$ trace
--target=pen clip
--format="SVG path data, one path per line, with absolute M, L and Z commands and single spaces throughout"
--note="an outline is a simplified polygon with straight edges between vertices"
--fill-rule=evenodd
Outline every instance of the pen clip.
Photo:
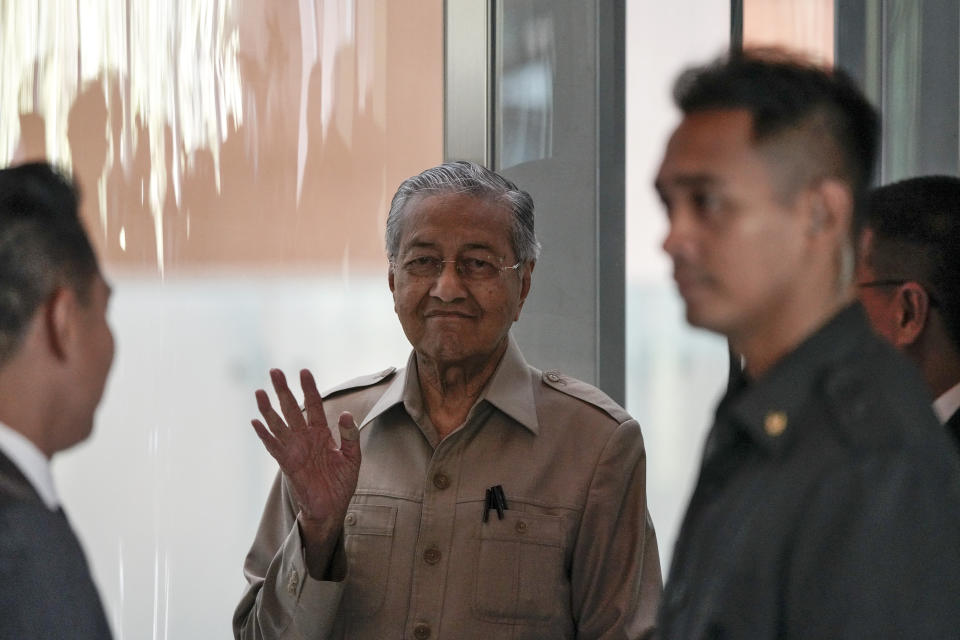
M 483 523 L 488 522 L 490 509 L 495 509 L 500 520 L 504 520 L 504 512 L 508 509 L 508 505 L 502 485 L 496 485 L 487 489 L 486 490 L 483 514 Z

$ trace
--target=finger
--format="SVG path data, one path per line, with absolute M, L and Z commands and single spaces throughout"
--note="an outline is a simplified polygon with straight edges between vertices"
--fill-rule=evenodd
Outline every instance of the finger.
M 338 426 L 341 439 L 341 451 L 345 457 L 357 463 L 360 461 L 360 456 L 359 429 L 351 413 L 346 411 L 341 413 L 338 419 Z
M 305 428 L 306 424 L 300 407 L 293 394 L 288 387 L 285 376 L 281 370 L 277 369 L 271 369 L 270 374 L 277 396 L 282 414 L 290 428 L 295 430 Z
M 278 445 L 278 441 L 273 437 L 261 421 L 253 419 L 251 423 L 256 433 L 272 457 L 279 460 L 278 456 L 280 455 L 281 450 Z
M 271 432 L 278 438 L 282 438 L 286 435 L 287 427 L 282 418 L 276 412 L 273 408 L 267 393 L 261 389 L 255 390 L 255 396 L 258 408 Z
M 304 393 L 304 405 L 306 410 L 307 420 L 307 426 L 311 428 L 320 427 L 327 428 L 328 424 L 325 415 L 322 398 L 317 388 L 315 380 L 310 371 L 304 368 L 300 373 L 301 386 Z

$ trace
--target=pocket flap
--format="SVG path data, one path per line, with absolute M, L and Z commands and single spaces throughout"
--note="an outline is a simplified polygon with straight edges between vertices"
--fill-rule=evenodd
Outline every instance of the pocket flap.
M 498 540 L 561 547 L 563 539 L 562 517 L 558 516 L 542 514 L 535 514 L 508 510 L 504 512 L 504 519 L 500 520 L 491 512 L 488 522 L 480 524 L 480 540 Z
M 397 507 L 374 505 L 350 505 L 344 520 L 344 535 L 392 535 L 397 515 Z

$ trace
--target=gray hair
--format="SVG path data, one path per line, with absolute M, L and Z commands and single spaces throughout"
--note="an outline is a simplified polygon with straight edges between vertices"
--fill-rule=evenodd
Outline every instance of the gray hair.
M 464 194 L 493 201 L 502 201 L 513 214 L 512 236 L 511 240 L 517 260 L 524 263 L 537 260 L 541 247 L 534 230 L 534 205 L 531 196 L 505 177 L 476 163 L 464 161 L 446 163 L 426 170 L 402 182 L 392 200 L 386 223 L 385 241 L 388 258 L 392 262 L 398 255 L 406 210 L 411 201 L 418 197 L 441 194 Z

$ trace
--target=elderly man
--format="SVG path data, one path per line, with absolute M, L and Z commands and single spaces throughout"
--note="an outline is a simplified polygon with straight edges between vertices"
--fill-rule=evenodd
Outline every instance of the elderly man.
M 651 628 L 661 586 L 655 535 L 646 509 L 644 448 L 638 424 L 598 389 L 555 372 L 542 373 L 527 364 L 509 333 L 528 295 L 539 248 L 534 232 L 532 199 L 508 180 L 476 164 L 460 162 L 429 169 L 399 185 L 387 219 L 388 282 L 400 322 L 414 349 L 405 368 L 351 381 L 320 398 L 309 371 L 300 372 L 306 407 L 302 414 L 280 371 L 270 372 L 281 407 L 276 414 L 263 390 L 256 393 L 263 420 L 253 427 L 281 467 L 244 569 L 249 585 L 234 615 L 237 638 L 520 638 L 634 638 Z M 327 427 L 336 422 L 339 448 Z
M 928 176 L 909 179 L 874 189 L 868 195 L 866 203 L 866 227 L 858 268 L 859 297 L 875 330 L 903 353 L 918 367 L 933 398 L 935 413 L 954 439 L 954 445 L 960 449 L 960 179 L 952 176 Z
M 60 505 L 50 470 L 51 456 L 88 438 L 94 417 L 113 358 L 113 338 L 105 316 L 110 291 L 99 270 L 97 261 L 77 214 L 77 193 L 73 183 L 46 164 L 38 163 L 0 170 L 0 638 L 46 638 L 94 640 L 111 637 L 108 624 L 82 549 Z
M 874 165 L 878 126 L 875 112 L 843 72 L 823 70 L 774 52 L 735 55 L 681 76 L 674 93 L 684 117 L 669 141 L 655 182 L 670 221 L 665 243 L 689 323 L 723 334 L 745 361 L 744 377 L 731 385 L 718 407 L 695 491 L 682 524 L 657 629 L 663 638 L 956 638 L 960 619 L 960 468 L 933 416 L 921 380 L 896 352 L 874 335 L 852 287 L 854 242 L 859 204 Z

